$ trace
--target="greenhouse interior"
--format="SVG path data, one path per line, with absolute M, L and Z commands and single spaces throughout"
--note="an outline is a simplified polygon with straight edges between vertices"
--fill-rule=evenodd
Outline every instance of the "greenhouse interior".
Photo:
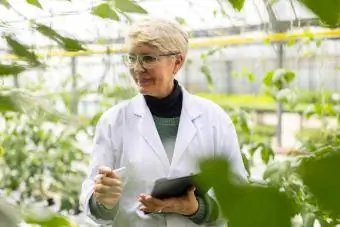
M 1 0 L 0 6 L 0 227 L 25 226 L 58 227 L 77 226 L 166 226 L 297 227 L 340 226 L 340 0 L 87 0 Z M 158 86 L 139 81 L 144 74 L 148 77 L 158 69 L 160 77 L 172 65 L 161 62 L 174 60 L 181 65 L 174 77 L 178 84 L 166 94 L 170 97 L 178 87 L 181 93 L 180 110 L 172 152 L 172 162 L 158 127 L 155 114 L 147 100 L 165 100 L 167 96 L 153 96 L 147 88 L 161 91 L 163 84 Z M 192 178 L 191 188 L 210 187 L 204 195 L 194 194 L 194 218 L 202 210 L 204 218 L 198 223 L 195 219 L 165 205 L 157 211 L 141 214 L 139 209 L 152 209 L 148 202 L 137 200 L 140 193 L 150 194 L 156 179 L 181 177 L 200 172 L 198 179 Z M 178 30 L 157 29 L 161 20 L 174 24 L 188 35 L 187 53 L 177 52 L 172 57 L 159 52 L 157 57 L 134 53 L 128 43 L 128 35 L 133 25 L 151 18 L 151 25 L 136 27 L 138 34 L 156 25 L 149 41 L 141 41 L 135 48 L 156 49 L 159 37 L 176 42 Z M 111 209 L 97 191 L 100 186 L 116 190 L 119 186 L 108 186 L 93 176 L 93 171 L 106 179 L 111 177 L 126 182 L 115 172 L 131 155 L 128 183 L 121 183 L 122 191 Z M 143 97 L 155 120 L 143 129 L 133 123 L 128 112 L 136 97 Z M 240 165 L 246 174 L 245 181 L 233 181 L 233 165 Z M 97 208 L 103 208 L 113 216 L 102 222 L 93 217 Z M 154 147 L 147 139 L 151 134 L 161 146 L 158 156 L 147 154 Z M 221 157 L 198 150 L 226 146 Z M 175 162 L 175 156 L 185 139 L 189 140 L 179 159 Z M 157 169 L 161 162 L 162 151 L 169 168 L 163 171 Z M 82 204 L 84 187 L 91 187 L 91 196 Z M 201 116 L 194 104 L 185 101 L 193 96 L 203 111 Z M 186 192 L 175 200 L 182 206 L 181 198 L 189 198 L 191 191 Z M 147 57 L 154 57 L 153 68 L 147 69 Z M 99 165 L 108 167 L 111 174 L 100 171 Z M 132 175 L 138 169 L 144 172 L 142 180 L 137 178 L 143 174 Z M 194 117 L 186 129 L 187 114 Z M 153 198 L 161 204 L 167 204 L 167 199 Z M 140 153 L 128 154 L 131 147 L 136 148 Z M 110 144 L 107 148 L 101 149 L 102 140 Z M 113 201 L 115 194 L 111 191 L 106 196 Z M 111 158 L 120 160 L 120 165 L 112 164 Z M 214 210 L 217 214 L 213 222 L 209 218 Z M 133 205 L 128 196 L 137 196 Z M 162 78 L 156 78 L 154 82 L 165 83 Z M 141 129 L 146 135 L 134 135 Z M 211 113 L 211 119 L 205 117 L 204 113 Z M 206 202 L 206 196 L 215 203 Z M 130 184 L 143 185 L 133 188 Z

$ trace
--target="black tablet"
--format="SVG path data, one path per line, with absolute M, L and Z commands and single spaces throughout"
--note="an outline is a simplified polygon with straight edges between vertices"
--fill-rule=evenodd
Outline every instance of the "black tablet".
M 151 193 L 151 196 L 160 199 L 164 199 L 174 197 L 180 197 L 186 194 L 191 187 L 196 187 L 195 195 L 201 195 L 203 196 L 207 191 L 202 186 L 198 187 L 197 183 L 197 177 L 200 175 L 198 174 L 194 175 L 193 175 L 175 178 L 162 178 L 155 181 L 155 184 Z

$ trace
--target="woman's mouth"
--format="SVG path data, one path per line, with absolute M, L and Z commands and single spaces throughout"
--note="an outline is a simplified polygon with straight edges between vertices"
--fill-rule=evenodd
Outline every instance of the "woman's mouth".
M 142 86 L 147 86 L 152 84 L 153 82 L 153 80 L 151 79 L 139 79 L 138 82 L 139 85 Z

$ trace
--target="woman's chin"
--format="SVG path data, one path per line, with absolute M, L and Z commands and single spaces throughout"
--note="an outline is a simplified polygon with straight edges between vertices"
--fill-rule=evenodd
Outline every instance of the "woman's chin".
M 148 95 L 152 94 L 152 92 L 150 88 L 151 87 L 143 86 L 139 86 L 139 92 L 144 95 Z

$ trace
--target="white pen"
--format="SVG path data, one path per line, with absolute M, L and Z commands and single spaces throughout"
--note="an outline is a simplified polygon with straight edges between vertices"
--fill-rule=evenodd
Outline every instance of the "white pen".
M 127 168 L 124 166 L 117 169 L 114 169 L 113 172 L 118 173 L 119 173 L 125 170 Z

